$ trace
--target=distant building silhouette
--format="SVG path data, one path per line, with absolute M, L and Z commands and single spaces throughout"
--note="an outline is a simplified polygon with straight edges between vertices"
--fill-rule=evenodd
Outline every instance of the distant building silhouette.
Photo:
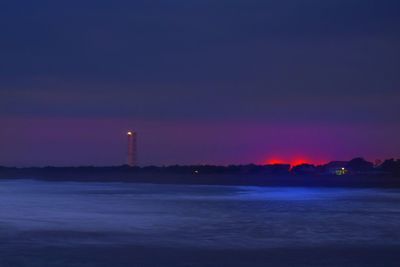
M 127 132 L 128 144 L 128 150 L 127 165 L 131 167 L 137 166 L 137 133 L 133 131 L 129 131 Z
M 348 169 L 346 168 L 348 164 L 348 162 L 346 161 L 333 161 L 326 164 L 322 166 L 322 167 L 325 173 L 328 174 L 339 175 L 343 175 L 348 174 Z

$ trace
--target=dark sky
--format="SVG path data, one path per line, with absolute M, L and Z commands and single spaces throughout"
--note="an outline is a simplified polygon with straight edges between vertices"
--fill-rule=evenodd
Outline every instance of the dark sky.
M 74 1 L 13 0 L 0 2 L 0 165 L 109 165 L 125 163 L 125 130 L 133 129 L 139 132 L 139 158 L 142 165 L 165 164 L 213 163 L 218 164 L 260 162 L 275 159 L 290 161 L 305 159 L 316 163 L 334 159 L 349 159 L 356 156 L 363 156 L 370 160 L 400 156 L 400 2 L 396 0 L 256 0 L 205 0 L 133 1 L 112 0 Z

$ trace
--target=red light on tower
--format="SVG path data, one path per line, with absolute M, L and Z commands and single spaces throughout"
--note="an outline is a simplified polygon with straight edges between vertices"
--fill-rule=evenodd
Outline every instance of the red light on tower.
M 137 166 L 137 133 L 133 131 L 129 131 L 127 132 L 128 144 L 128 152 L 127 165 L 131 167 Z

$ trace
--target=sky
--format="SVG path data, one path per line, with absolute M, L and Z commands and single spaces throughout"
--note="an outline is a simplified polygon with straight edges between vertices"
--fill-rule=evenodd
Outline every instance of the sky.
M 138 157 L 140 165 L 201 164 L 234 164 L 307 161 L 318 164 L 333 160 L 348 160 L 361 155 L 369 160 L 400 157 L 400 15 L 400 2 L 396 0 L 242 0 L 174 0 L 164 1 L 136 0 L 44 1 L 17 0 L 0 2 L 0 165 L 13 166 L 121 165 L 126 162 L 126 130 L 138 131 Z

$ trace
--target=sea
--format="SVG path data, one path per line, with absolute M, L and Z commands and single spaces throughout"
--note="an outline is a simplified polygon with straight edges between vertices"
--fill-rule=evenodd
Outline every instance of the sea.
M 143 266 L 183 267 L 276 266 L 377 266 L 400 266 L 400 189 L 366 189 L 234 186 L 174 185 L 98 182 L 51 182 L 26 179 L 28 180 L 0 180 L 0 267 L 120 267 Z

